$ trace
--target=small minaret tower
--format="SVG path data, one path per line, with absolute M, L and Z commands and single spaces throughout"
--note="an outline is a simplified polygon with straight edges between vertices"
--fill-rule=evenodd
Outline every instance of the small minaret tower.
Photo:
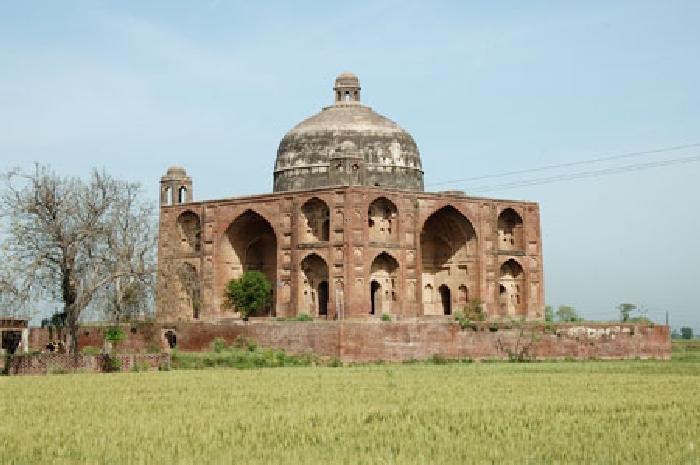
M 187 174 L 184 168 L 180 166 L 174 165 L 169 168 L 164 176 L 161 177 L 160 186 L 160 205 L 164 206 L 182 204 L 192 202 L 193 198 L 192 179 Z
M 334 90 L 335 94 L 335 104 L 344 103 L 352 103 L 350 102 L 359 103 L 360 101 L 360 89 L 359 81 L 356 75 L 350 72 L 346 72 L 341 74 L 336 78 Z

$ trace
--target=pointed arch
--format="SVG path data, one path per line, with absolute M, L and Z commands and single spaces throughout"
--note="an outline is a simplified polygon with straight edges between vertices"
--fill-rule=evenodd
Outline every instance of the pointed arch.
M 398 242 L 398 217 L 399 219 L 398 209 L 394 203 L 385 197 L 379 197 L 370 203 L 368 209 L 368 217 L 369 239 L 372 242 Z
M 329 240 L 329 209 L 327 204 L 322 200 L 317 197 L 313 197 L 305 202 L 301 207 L 300 236 L 300 241 L 305 243 L 320 242 L 324 242 Z
M 201 228 L 199 216 L 189 209 L 178 216 L 177 221 L 181 250 L 186 253 L 199 252 L 200 250 L 200 244 Z
M 420 239 L 423 289 L 423 315 L 438 315 L 445 314 L 445 297 L 449 295 L 450 300 L 449 308 L 451 312 L 452 301 L 455 296 L 451 289 L 457 289 L 461 286 L 478 288 L 478 258 L 477 237 L 475 229 L 469 219 L 453 206 L 448 205 L 433 212 L 424 222 Z M 444 286 L 449 292 L 439 290 Z
M 521 251 L 525 249 L 523 223 L 522 217 L 512 208 L 506 208 L 498 215 L 498 246 L 499 250 L 514 250 Z
M 218 287 L 221 293 L 230 279 L 239 278 L 244 272 L 255 270 L 262 272 L 270 283 L 274 286 L 277 281 L 277 237 L 274 229 L 268 220 L 255 211 L 248 209 L 231 222 L 222 237 L 220 245 L 221 256 L 220 279 Z M 266 314 L 270 312 L 271 308 L 266 308 L 261 313 Z M 273 293 L 273 306 L 277 296 Z
M 386 252 L 380 252 L 374 259 L 370 267 L 370 283 L 371 309 L 370 313 L 376 315 L 391 314 L 399 308 L 397 288 L 397 284 L 399 277 L 399 262 L 390 254 Z
M 300 262 L 298 302 L 297 311 L 298 314 L 307 314 L 315 317 L 327 315 L 328 305 L 328 287 L 329 275 L 328 266 L 325 260 L 319 255 L 315 253 L 310 253 Z
M 525 275 L 522 265 L 516 260 L 512 258 L 504 262 L 501 266 L 499 272 L 499 312 L 501 316 L 526 316 L 525 289 Z

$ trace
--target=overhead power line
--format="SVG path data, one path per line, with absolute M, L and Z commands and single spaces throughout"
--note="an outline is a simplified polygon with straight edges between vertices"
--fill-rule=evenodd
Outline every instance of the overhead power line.
M 574 173 L 560 175 L 548 177 L 517 181 L 495 185 L 470 188 L 471 192 L 478 192 L 490 191 L 520 187 L 525 187 L 556 182 L 614 174 L 616 174 L 633 171 L 638 171 L 667 166 L 691 163 L 700 161 L 700 156 L 692 156 L 690 157 L 678 158 L 653 162 L 621 166 L 612 168 Z
M 538 172 L 555 169 L 567 168 L 577 166 L 587 165 L 597 163 L 636 157 L 644 155 L 648 155 L 668 152 L 700 147 L 700 143 L 693 143 L 691 144 L 681 145 L 643 151 L 638 151 L 603 157 L 560 164 L 549 165 L 527 169 L 465 178 L 438 182 L 429 184 L 426 186 L 436 186 L 495 178 Z

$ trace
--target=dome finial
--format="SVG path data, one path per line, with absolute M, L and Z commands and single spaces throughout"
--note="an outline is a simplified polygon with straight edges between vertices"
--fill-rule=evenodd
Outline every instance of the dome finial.
M 336 78 L 334 90 L 335 94 L 335 103 L 337 104 L 343 102 L 360 102 L 360 89 L 359 80 L 356 75 L 349 71 L 341 74 Z

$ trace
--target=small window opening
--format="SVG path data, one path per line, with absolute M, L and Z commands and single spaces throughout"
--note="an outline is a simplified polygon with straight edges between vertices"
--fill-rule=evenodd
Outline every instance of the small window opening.
M 345 93 L 345 101 L 350 101 L 350 93 L 351 92 L 347 91 Z
M 168 343 L 169 348 L 171 349 L 175 349 L 177 345 L 177 338 L 176 334 L 172 331 L 168 331 L 165 333 L 165 337 Z

